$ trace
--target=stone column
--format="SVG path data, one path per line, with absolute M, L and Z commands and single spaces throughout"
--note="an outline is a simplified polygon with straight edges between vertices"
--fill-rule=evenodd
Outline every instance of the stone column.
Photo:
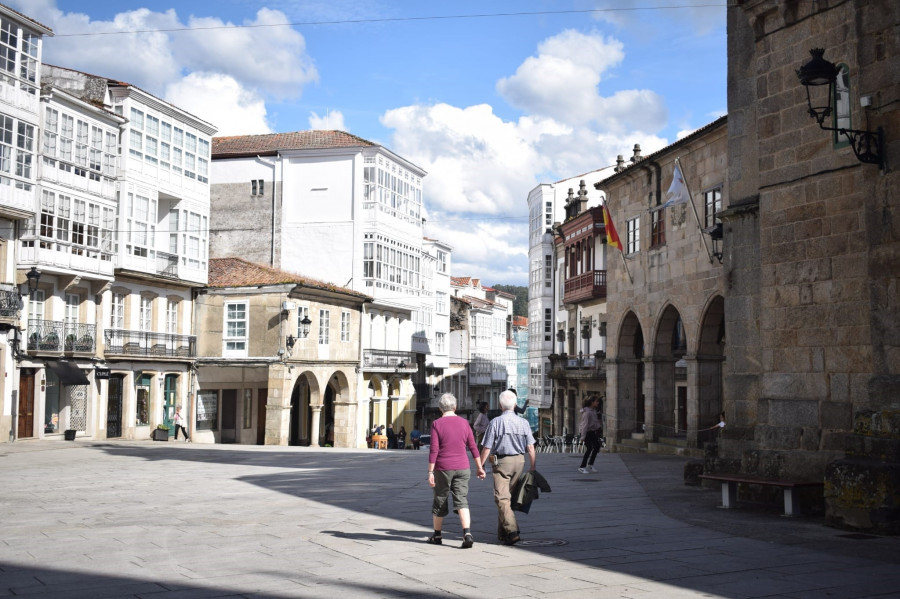
M 653 358 L 642 358 L 645 366 L 643 386 L 640 390 L 644 397 L 644 413 L 643 428 L 646 441 L 656 441 L 658 437 L 657 433 L 654 429 L 655 423 L 654 410 L 655 412 L 655 390 L 657 377 L 656 366 Z
M 319 447 L 319 435 L 322 406 L 321 404 L 312 404 L 311 406 L 312 414 L 310 436 L 310 447 Z
M 696 355 L 687 354 L 683 358 L 686 363 L 687 373 L 687 378 L 686 435 L 688 447 L 699 447 L 698 431 L 700 427 L 699 418 L 699 363 Z

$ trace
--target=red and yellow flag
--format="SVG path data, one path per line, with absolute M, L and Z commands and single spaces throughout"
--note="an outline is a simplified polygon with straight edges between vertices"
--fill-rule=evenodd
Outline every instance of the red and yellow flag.
M 613 223 L 608 208 L 604 202 L 603 209 L 603 217 L 607 240 L 607 245 L 611 246 L 623 251 L 623 247 Z

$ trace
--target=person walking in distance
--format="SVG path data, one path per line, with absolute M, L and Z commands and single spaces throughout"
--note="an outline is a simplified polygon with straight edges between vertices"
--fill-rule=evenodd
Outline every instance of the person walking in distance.
M 584 400 L 580 421 L 579 432 L 585 444 L 585 452 L 582 460 L 581 465 L 578 469 L 579 473 L 586 474 L 597 471 L 593 465 L 600 449 L 600 444 L 601 424 L 597 413 L 597 409 L 599 405 L 599 400 L 595 395 Z
M 428 483 L 434 489 L 432 508 L 434 533 L 426 542 L 438 545 L 442 544 L 442 526 L 444 517 L 448 514 L 448 496 L 452 494 L 454 511 L 458 514 L 463 531 L 463 539 L 462 548 L 471 548 L 475 541 L 470 529 L 471 522 L 467 499 L 470 476 L 470 467 L 466 450 L 470 452 L 476 463 L 478 479 L 484 479 L 486 474 L 482 464 L 471 428 L 467 420 L 456 415 L 457 400 L 451 393 L 444 393 L 439 400 L 439 407 L 443 415 L 432 423 L 428 470 Z
M 528 454 L 530 461 L 530 471 L 535 471 L 536 465 L 535 441 L 528 421 L 516 415 L 517 399 L 514 392 L 508 390 L 500 393 L 499 400 L 502 411 L 501 415 L 491 420 L 485 433 L 481 455 L 481 462 L 485 463 L 490 458 L 494 491 L 494 497 L 498 510 L 498 538 L 504 545 L 513 545 L 520 541 L 520 534 L 516 518 L 511 506 L 511 492 L 525 468 L 524 453 Z
M 185 440 L 185 442 L 191 442 L 187 431 L 185 427 L 185 420 L 181 413 L 182 405 L 177 405 L 175 409 L 174 419 L 175 429 L 175 440 L 178 441 L 178 436 L 179 430 L 182 432 Z
M 476 444 L 481 448 L 485 432 L 489 423 L 489 419 L 487 415 L 487 402 L 480 402 L 478 405 L 478 416 L 477 416 L 473 426 L 475 433 Z

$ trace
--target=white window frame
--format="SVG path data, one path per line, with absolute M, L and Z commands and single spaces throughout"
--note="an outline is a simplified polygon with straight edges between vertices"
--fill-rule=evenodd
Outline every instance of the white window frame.
M 351 315 L 350 311 L 346 310 L 341 310 L 341 342 L 349 342 L 350 340 Z
M 246 357 L 248 348 L 249 330 L 249 302 L 245 301 L 226 301 L 223 310 L 223 327 L 222 331 L 223 341 L 222 349 L 223 357 Z
M 319 309 L 319 328 L 318 341 L 319 345 L 329 345 L 330 314 L 330 311 L 325 309 Z

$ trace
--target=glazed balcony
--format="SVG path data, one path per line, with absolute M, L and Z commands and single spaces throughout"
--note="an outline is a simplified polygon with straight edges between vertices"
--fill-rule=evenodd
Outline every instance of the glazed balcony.
M 387 350 L 369 349 L 363 349 L 363 370 L 371 372 L 381 372 L 414 373 L 418 371 L 416 359 L 416 354 L 412 352 Z
M 565 279 L 564 290 L 564 302 L 571 304 L 593 299 L 605 299 L 607 295 L 607 270 L 593 270 L 580 275 Z

